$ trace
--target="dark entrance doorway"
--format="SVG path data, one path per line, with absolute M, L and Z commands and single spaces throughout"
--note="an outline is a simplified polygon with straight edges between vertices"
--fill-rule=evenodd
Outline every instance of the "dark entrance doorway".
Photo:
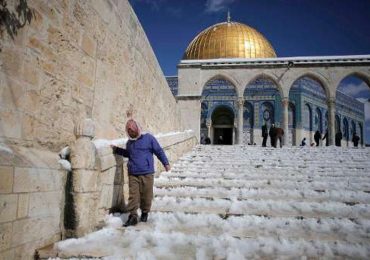
M 234 117 L 234 113 L 230 107 L 226 106 L 219 106 L 213 111 L 212 115 L 213 137 L 213 144 L 223 144 L 232 145 L 233 143 L 233 135 Z
M 231 128 L 214 128 L 214 144 L 222 144 L 231 145 L 233 140 L 233 129 Z M 220 140 L 220 137 L 222 137 L 222 140 Z

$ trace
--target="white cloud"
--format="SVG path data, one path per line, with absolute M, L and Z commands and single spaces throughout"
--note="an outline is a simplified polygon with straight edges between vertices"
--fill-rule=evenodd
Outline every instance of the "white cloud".
M 207 0 L 206 5 L 205 3 L 206 7 L 205 11 L 208 13 L 213 13 L 226 10 L 228 6 L 234 2 L 236 1 L 234 0 Z
M 361 82 L 360 84 L 352 84 L 354 83 L 346 84 L 342 84 L 339 86 L 339 90 L 344 93 L 351 96 L 356 97 L 360 96 L 358 95 L 363 95 L 369 92 L 370 90 L 370 89 L 365 82 Z

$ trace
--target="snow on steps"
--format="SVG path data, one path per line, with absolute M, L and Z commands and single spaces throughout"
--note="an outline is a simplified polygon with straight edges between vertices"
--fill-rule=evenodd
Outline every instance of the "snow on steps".
M 94 247 L 94 253 L 100 247 L 101 256 L 112 256 L 114 260 L 126 257 L 137 258 L 178 259 L 244 259 L 248 258 L 289 259 L 312 257 L 370 259 L 370 149 L 354 149 L 331 147 L 309 148 L 290 148 L 276 149 L 245 146 L 197 146 L 174 165 L 171 173 L 162 173 L 160 177 L 155 179 L 155 198 L 148 223 L 141 223 L 135 227 L 101 230 L 103 240 Z M 70 253 L 70 256 L 88 256 L 86 250 Z M 63 256 L 68 259 L 67 248 Z M 87 236 L 86 241 L 94 243 Z M 109 241 L 109 245 L 104 245 L 105 241 Z

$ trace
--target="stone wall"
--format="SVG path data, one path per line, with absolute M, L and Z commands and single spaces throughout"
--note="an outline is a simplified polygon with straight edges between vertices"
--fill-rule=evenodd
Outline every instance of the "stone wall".
M 144 128 L 150 129 L 153 133 L 176 131 L 181 129 L 180 117 L 173 97 L 146 36 L 128 1 L 124 0 L 66 1 L 28 0 L 28 4 L 35 11 L 35 17 L 30 24 L 20 30 L 14 41 L 4 34 L 1 43 L 0 58 L 1 62 L 0 77 L 1 87 L 0 100 L 0 136 L 5 137 L 8 142 L 18 143 L 47 148 L 56 152 L 67 143 L 74 141 L 73 127 L 80 119 L 91 118 L 95 119 L 98 138 L 116 138 L 124 134 L 124 125 L 127 118 L 126 112 L 132 113 Z
M 67 145 L 74 147 L 77 141 L 73 128 L 87 118 L 91 118 L 96 126 L 95 138 L 115 139 L 125 136 L 124 126 L 128 117 L 132 116 L 140 122 L 144 129 L 149 129 L 152 133 L 182 131 L 184 130 L 175 100 L 172 95 L 148 40 L 128 1 L 124 0 L 95 0 L 91 1 L 65 0 L 58 1 L 40 0 L 27 0 L 29 7 L 33 9 L 35 16 L 30 24 L 19 30 L 14 40 L 5 33 L 1 36 L 0 47 L 0 231 L 0 259 L 32 259 L 36 248 L 49 244 L 60 239 L 69 233 L 64 228 L 65 206 L 71 203 L 65 201 L 66 186 L 73 185 L 74 191 L 81 194 L 71 205 L 85 205 L 79 209 L 80 219 L 90 212 L 86 211 L 90 202 L 95 205 L 89 196 L 83 197 L 84 192 L 96 191 L 95 195 L 101 209 L 99 217 L 114 203 L 110 200 L 123 182 L 119 179 L 111 178 L 112 174 L 94 167 L 79 167 L 80 159 L 75 158 L 71 172 L 64 171 L 58 163 L 58 151 Z M 174 150 L 177 156 L 192 146 L 193 142 L 188 145 L 172 143 L 170 151 Z M 85 190 L 92 184 L 83 181 L 94 179 L 94 175 L 102 185 L 91 190 Z M 95 228 L 98 217 L 93 216 L 84 232 Z M 8 0 L 8 7 L 12 12 L 18 0 Z M 113 176 L 117 175 L 114 168 Z
M 35 249 L 61 239 L 62 235 L 63 212 L 64 198 L 64 188 L 67 174 L 58 163 L 58 156 L 54 153 L 48 151 L 12 145 L 7 146 L 0 143 L 0 255 L 0 259 L 30 259 Z

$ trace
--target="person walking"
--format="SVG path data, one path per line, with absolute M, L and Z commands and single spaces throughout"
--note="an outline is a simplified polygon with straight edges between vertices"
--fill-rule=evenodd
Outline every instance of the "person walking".
M 263 140 L 262 143 L 262 147 L 266 147 L 266 144 L 268 136 L 268 131 L 266 123 L 264 123 L 264 125 L 262 127 L 262 136 Z
M 276 128 L 275 130 L 276 134 L 275 141 L 275 149 L 277 145 L 277 141 L 279 140 L 279 144 L 281 149 L 283 145 L 283 141 L 284 131 L 282 128 Z
M 321 139 L 324 140 L 326 141 L 326 146 L 329 146 L 329 140 L 328 133 L 328 129 L 327 129 L 323 138 Z
M 217 144 L 221 144 L 220 145 L 224 144 L 223 137 L 221 136 L 219 136 L 217 142 Z
M 341 146 L 341 142 L 343 135 L 342 137 L 342 132 L 340 130 L 336 133 L 335 138 L 335 145 L 339 147 Z
M 321 134 L 319 130 L 317 130 L 314 135 L 314 139 L 317 147 L 318 145 L 319 147 L 319 143 L 321 138 Z
M 275 147 L 276 149 L 276 129 L 274 124 L 272 124 L 270 128 L 269 132 L 271 147 Z
M 358 147 L 359 142 L 360 138 L 356 133 L 355 131 L 353 134 L 352 141 L 354 145 L 354 147 Z
M 141 212 L 140 222 L 147 222 L 149 212 L 150 212 L 153 196 L 154 168 L 154 162 L 153 153 L 158 158 L 165 168 L 166 172 L 171 169 L 169 162 L 163 150 L 154 136 L 148 133 L 142 133 L 140 127 L 136 121 L 131 119 L 126 122 L 126 132 L 129 137 L 129 139 L 126 144 L 126 149 L 111 145 L 114 154 L 117 154 L 128 158 L 128 163 L 127 163 L 129 178 L 129 199 L 127 209 L 130 214 L 127 221 L 124 225 L 125 227 L 138 224 L 138 215 L 137 211 L 140 206 Z

